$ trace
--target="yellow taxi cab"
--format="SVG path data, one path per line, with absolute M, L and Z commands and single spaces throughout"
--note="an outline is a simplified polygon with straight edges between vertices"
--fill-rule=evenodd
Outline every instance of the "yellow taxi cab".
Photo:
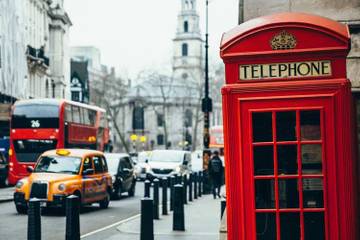
M 110 200 L 110 195 L 112 191 L 112 181 L 111 176 L 108 172 L 107 162 L 102 152 L 93 150 L 77 149 L 58 149 L 45 152 L 39 157 L 34 168 L 28 167 L 28 171 L 31 172 L 30 176 L 19 180 L 15 187 L 14 202 L 18 213 L 26 213 L 29 199 L 34 198 L 40 199 L 42 207 L 65 207 L 65 198 L 70 195 L 77 195 L 80 199 L 82 205 L 95 203 L 99 203 L 100 208 L 107 208 Z

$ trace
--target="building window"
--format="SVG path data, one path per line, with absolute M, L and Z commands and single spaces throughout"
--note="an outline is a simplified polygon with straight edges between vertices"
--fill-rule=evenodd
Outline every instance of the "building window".
M 189 44 L 186 43 L 182 44 L 182 56 L 188 56 L 188 45 Z
M 185 121 L 184 123 L 185 127 L 192 127 L 192 120 L 193 114 L 191 110 L 190 109 L 186 109 L 185 114 Z
M 73 101 L 80 102 L 80 93 L 77 91 L 72 91 L 71 94 L 71 100 Z
M 164 115 L 162 114 L 157 114 L 157 126 L 159 127 L 163 127 L 164 125 Z
M 47 78 L 45 85 L 45 97 L 48 98 L 49 98 L 49 82 Z
M 143 130 L 144 128 L 144 108 L 142 107 L 134 107 L 133 114 L 133 129 L 136 130 Z
M 52 90 L 52 98 L 55 98 L 55 82 L 52 80 L 51 86 Z
M 184 21 L 184 32 L 188 32 L 188 21 Z
M 159 134 L 158 136 L 157 134 L 157 145 L 164 145 L 164 135 L 163 134 Z

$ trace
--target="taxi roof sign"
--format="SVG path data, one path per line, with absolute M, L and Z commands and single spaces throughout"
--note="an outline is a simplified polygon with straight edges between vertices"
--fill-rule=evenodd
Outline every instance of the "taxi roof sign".
M 65 149 L 60 149 L 56 150 L 56 153 L 57 155 L 66 156 L 70 155 L 70 151 Z

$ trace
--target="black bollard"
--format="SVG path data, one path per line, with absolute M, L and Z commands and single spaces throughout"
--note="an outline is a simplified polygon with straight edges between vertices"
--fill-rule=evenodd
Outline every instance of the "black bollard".
M 179 184 L 175 185 L 174 188 L 175 193 L 174 200 L 174 204 L 173 223 L 173 230 L 181 231 L 185 231 L 185 224 L 184 213 L 183 194 L 183 186 Z
M 197 194 L 198 188 L 198 173 L 195 172 L 193 176 L 194 180 L 194 199 L 197 199 L 198 198 Z
M 41 240 L 41 221 L 40 204 L 40 200 L 35 198 L 31 198 L 29 202 L 28 215 L 28 226 L 27 239 L 30 240 Z
M 72 195 L 66 198 L 66 240 L 79 240 L 80 238 L 80 217 L 79 219 L 80 211 L 80 206 L 79 197 L 74 195 Z
M 221 210 L 220 219 L 222 219 L 226 206 L 226 199 L 221 199 Z
M 168 214 L 167 201 L 167 193 L 168 187 L 167 189 L 168 181 L 168 180 L 165 176 L 162 180 L 162 213 L 163 215 L 167 215 Z
M 187 186 L 188 182 L 187 180 L 187 176 L 186 173 L 183 177 L 183 200 L 184 204 L 187 204 Z
M 153 200 L 149 198 L 145 198 L 141 199 L 141 224 L 140 229 L 141 227 L 140 236 L 140 240 L 154 240 L 154 233 L 153 214 Z
M 173 211 L 174 203 L 174 187 L 176 179 L 175 176 L 171 176 L 170 179 L 170 211 Z
M 151 182 L 148 180 L 146 180 L 144 184 L 144 197 L 146 197 L 150 198 L 150 190 Z
M 199 187 L 198 192 L 198 196 L 200 197 L 202 196 L 202 192 L 203 188 L 202 190 L 203 180 L 203 174 L 200 170 L 198 177 L 198 189 Z
M 159 181 L 158 179 L 154 179 L 153 182 L 153 215 L 154 219 L 159 219 Z
M 189 202 L 193 201 L 192 194 L 193 190 L 192 185 L 193 187 L 193 174 L 191 173 L 190 172 L 188 184 L 189 189 L 188 193 L 189 192 L 188 198 L 189 196 Z

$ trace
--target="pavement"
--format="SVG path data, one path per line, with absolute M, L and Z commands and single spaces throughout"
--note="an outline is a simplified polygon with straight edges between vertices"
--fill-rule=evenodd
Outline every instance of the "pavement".
M 0 188 L 0 203 L 2 202 L 6 202 L 14 200 L 13 199 L 14 187 L 7 187 L 3 188 Z
M 154 220 L 154 240 L 161 240 L 219 240 L 220 236 L 219 234 L 220 226 L 220 198 L 213 199 L 212 195 L 203 195 L 202 197 L 185 205 L 185 231 L 172 231 L 173 216 L 171 211 L 167 216 L 160 215 L 160 220 Z M 120 225 L 116 226 L 116 231 L 112 231 L 112 233 L 105 236 L 99 233 L 98 237 L 105 240 L 114 240 L 118 239 L 127 240 L 138 240 L 140 235 L 140 214 L 123 222 Z

